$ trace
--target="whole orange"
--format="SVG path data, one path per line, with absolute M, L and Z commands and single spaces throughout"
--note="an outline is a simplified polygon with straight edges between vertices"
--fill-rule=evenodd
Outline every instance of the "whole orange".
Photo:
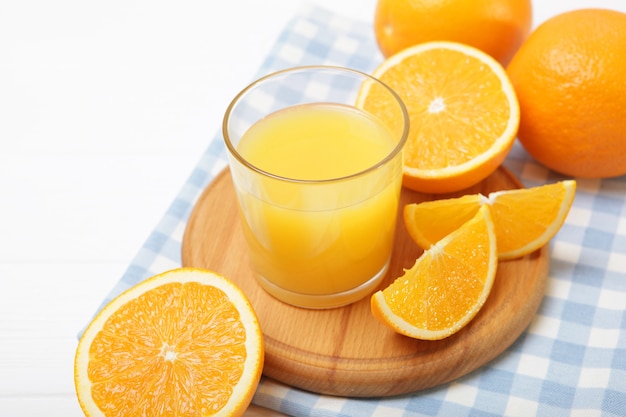
M 546 21 L 533 32 L 514 57 L 507 69 L 508 74 L 517 94 L 520 106 L 520 124 L 518 138 L 529 153 L 537 160 L 553 170 L 572 176 L 597 178 L 612 177 L 626 174 L 626 78 L 624 74 L 626 66 L 626 13 L 601 9 L 581 9 L 558 15 Z
M 384 56 L 388 57 L 410 46 L 429 41 L 453 41 L 473 46 L 487 53 L 504 65 L 508 62 L 530 32 L 532 20 L 531 0 L 378 0 L 374 18 L 375 35 L 380 49 Z

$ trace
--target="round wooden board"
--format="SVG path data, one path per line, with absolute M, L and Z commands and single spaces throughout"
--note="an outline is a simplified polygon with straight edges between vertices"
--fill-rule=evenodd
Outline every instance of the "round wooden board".
M 548 247 L 543 248 L 523 258 L 499 263 L 496 280 L 488 299 L 476 317 L 458 333 L 439 341 L 421 341 L 398 335 L 374 319 L 370 312 L 369 297 L 345 307 L 327 310 L 308 310 L 287 305 L 268 295 L 257 283 L 249 263 L 246 246 L 239 222 L 236 198 L 228 168 L 216 177 L 200 197 L 188 221 L 182 244 L 182 265 L 209 269 L 232 279 L 248 296 L 259 317 L 265 341 L 265 375 L 292 386 L 319 393 L 353 397 L 375 397 L 396 395 L 428 388 L 459 378 L 492 360 L 512 344 L 529 325 L 543 297 L 549 263 Z M 408 203 L 480 192 L 484 194 L 497 190 L 521 188 L 519 181 L 505 169 L 500 168 L 480 184 L 456 194 L 434 196 L 403 190 L 400 209 Z M 413 264 L 422 251 L 410 238 L 400 215 L 397 227 L 394 251 L 389 272 L 382 285 L 386 286 Z

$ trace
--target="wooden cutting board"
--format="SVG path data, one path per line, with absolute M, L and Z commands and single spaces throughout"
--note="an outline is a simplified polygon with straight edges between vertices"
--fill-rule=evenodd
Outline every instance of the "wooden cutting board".
M 248 260 L 246 245 L 239 223 L 236 199 L 229 171 L 225 170 L 217 176 L 201 195 L 192 212 L 185 231 L 182 246 L 182 265 L 210 269 L 232 279 L 248 296 L 260 319 L 266 347 L 264 375 L 298 388 L 325 394 L 354 397 L 374 397 L 395 395 L 425 389 L 454 380 L 482 366 L 497 356 L 513 343 L 527 327 L 533 318 L 543 297 L 549 263 L 548 247 L 520 259 L 500 263 L 495 282 L 488 299 L 476 317 L 458 333 L 439 341 L 420 341 L 396 334 L 374 319 L 370 312 L 369 297 L 346 307 L 327 310 L 310 310 L 290 306 L 271 297 L 257 284 Z M 501 168 L 480 184 L 461 193 L 435 196 L 403 190 L 400 207 L 408 203 L 479 192 L 485 194 L 496 190 L 521 188 L 519 181 L 505 169 Z M 422 251 L 410 238 L 399 215 L 394 250 L 390 270 L 382 285 L 386 286 L 413 264 Z

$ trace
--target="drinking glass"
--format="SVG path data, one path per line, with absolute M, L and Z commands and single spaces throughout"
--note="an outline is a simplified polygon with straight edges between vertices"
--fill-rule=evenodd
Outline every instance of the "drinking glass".
M 398 95 L 382 82 L 364 73 L 346 68 L 323 66 L 308 66 L 278 71 L 255 81 L 241 91 L 228 106 L 223 123 L 223 132 L 232 179 L 237 196 L 242 228 L 247 242 L 250 261 L 260 284 L 267 292 L 283 302 L 306 308 L 332 308 L 352 303 L 372 293 L 387 272 L 391 258 L 402 178 L 402 150 L 408 134 L 408 117 L 406 109 Z M 388 96 L 388 122 L 363 110 L 359 102 L 369 88 L 378 88 Z

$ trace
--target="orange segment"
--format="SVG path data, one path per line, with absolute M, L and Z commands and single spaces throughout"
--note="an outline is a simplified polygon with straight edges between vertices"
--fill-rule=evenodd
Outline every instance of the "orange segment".
M 241 416 L 249 404 L 260 379 L 263 362 L 263 341 L 258 320 L 245 295 L 230 281 L 212 272 L 188 268 L 182 268 L 160 274 L 131 288 L 106 305 L 90 324 L 79 342 L 75 359 L 75 384 L 80 405 L 87 416 L 114 416 L 131 415 L 154 416 L 168 415 L 187 416 Z
M 476 315 L 486 300 L 494 282 L 497 266 L 496 244 L 494 228 L 490 210 L 484 205 L 469 221 L 425 251 L 412 267 L 385 289 L 374 294 L 371 299 L 371 311 L 376 318 L 400 334 L 419 339 L 436 340 L 448 337 L 462 328 Z
M 483 206 L 489 207 L 492 211 L 496 234 L 499 260 L 504 260 L 522 257 L 544 246 L 559 230 L 567 217 L 575 196 L 576 183 L 573 179 L 527 189 L 507 190 L 492 193 L 487 197 L 480 194 L 468 195 L 458 198 L 431 201 L 406 205 L 404 209 L 404 221 L 410 235 L 420 247 L 427 248 L 460 226 Z
M 404 219 L 407 230 L 412 239 L 422 248 L 426 249 L 445 236 L 451 233 L 475 215 L 482 203 L 483 196 L 479 194 L 471 194 L 459 198 L 430 201 L 419 204 L 415 203 L 411 204 L 407 204 L 404 208 Z
M 404 185 L 417 191 L 431 193 L 441 193 L 457 191 L 478 183 L 490 174 L 501 164 L 513 144 L 519 123 L 519 108 L 515 94 L 503 67 L 487 54 L 467 45 L 450 42 L 429 42 L 408 48 L 387 59 L 374 71 L 373 76 L 384 82 L 397 92 L 406 105 L 410 118 L 410 133 L 404 152 Z M 360 92 L 357 102 L 358 106 L 378 116 L 392 126 L 400 122 L 388 119 L 393 117 L 388 109 L 393 105 L 375 88 L 365 85 Z

